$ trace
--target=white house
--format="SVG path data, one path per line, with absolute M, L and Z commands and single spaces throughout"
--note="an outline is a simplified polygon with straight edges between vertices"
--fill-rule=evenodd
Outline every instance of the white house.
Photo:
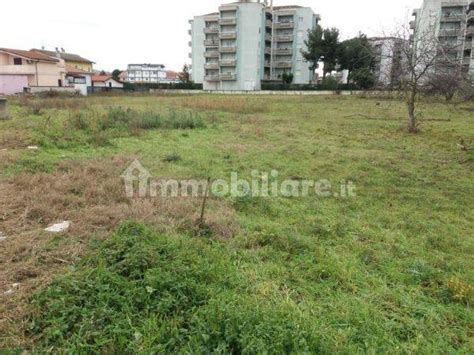
M 72 86 L 77 91 L 81 93 L 82 95 L 87 96 L 88 92 L 88 88 L 92 87 L 92 73 L 84 71 L 84 70 L 76 68 L 70 65 L 66 64 L 66 79 L 68 86 Z
M 93 75 L 92 78 L 92 82 L 93 92 L 95 87 L 103 90 L 114 89 L 122 89 L 124 85 L 121 83 L 113 79 L 111 75 Z

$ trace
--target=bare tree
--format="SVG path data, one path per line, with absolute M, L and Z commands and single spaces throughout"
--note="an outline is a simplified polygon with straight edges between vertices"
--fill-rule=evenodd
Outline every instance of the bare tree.
M 421 95 L 428 92 L 430 88 L 430 83 L 435 76 L 448 73 L 455 74 L 459 63 L 458 57 L 454 55 L 459 47 L 458 43 L 451 43 L 440 41 L 439 32 L 437 26 L 440 19 L 433 15 L 428 23 L 424 22 L 423 26 L 416 26 L 415 30 L 411 30 L 408 24 L 400 25 L 392 36 L 400 40 L 395 43 L 397 43 L 397 48 L 391 51 L 392 59 L 398 61 L 396 66 L 398 73 L 395 74 L 399 79 L 399 88 L 404 96 L 408 112 L 408 132 L 415 133 L 419 131 L 418 119 L 419 115 L 417 104 Z M 459 76 L 453 76 L 452 80 L 458 81 Z

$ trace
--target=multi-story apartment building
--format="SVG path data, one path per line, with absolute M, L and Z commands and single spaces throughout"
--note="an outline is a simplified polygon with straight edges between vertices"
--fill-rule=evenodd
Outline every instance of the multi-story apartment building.
M 295 84 L 304 84 L 312 81 L 315 73 L 310 70 L 310 64 L 304 61 L 302 54 L 308 34 L 308 30 L 315 28 L 320 18 L 315 14 L 311 8 L 296 6 L 283 6 L 275 7 L 267 2 L 244 0 L 220 6 L 218 12 L 196 17 L 190 21 L 191 28 L 189 32 L 192 37 L 190 42 L 192 65 L 192 79 L 198 83 L 203 83 L 204 90 L 216 90 L 251 91 L 260 90 L 262 81 L 269 80 L 281 80 L 283 73 L 293 73 Z
M 374 37 L 368 39 L 374 50 L 375 60 L 374 74 L 376 82 L 376 86 L 384 88 L 397 86 L 400 82 L 401 67 L 403 59 L 402 48 L 409 42 L 396 37 Z
M 445 54 L 448 58 L 450 64 L 457 63 L 461 66 L 464 73 L 468 73 L 474 78 L 474 59 L 472 49 L 473 45 L 474 27 L 474 1 L 470 0 L 424 0 L 422 8 L 414 10 L 413 15 L 416 18 L 409 24 L 414 31 L 413 41 L 423 41 L 426 33 L 434 31 L 440 43 L 445 45 L 448 50 Z
M 127 82 L 134 83 L 161 83 L 166 81 L 167 76 L 165 66 L 161 64 L 129 64 L 128 66 L 126 78 L 127 78 Z

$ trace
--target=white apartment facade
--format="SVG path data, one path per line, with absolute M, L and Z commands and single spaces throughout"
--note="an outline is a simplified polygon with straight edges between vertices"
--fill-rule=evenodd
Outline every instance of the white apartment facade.
M 127 82 L 132 83 L 161 83 L 166 81 L 167 76 L 165 66 L 161 64 L 129 64 L 127 68 L 127 73 L 126 78 Z
M 204 90 L 247 91 L 253 91 L 260 90 L 262 81 L 281 80 L 284 73 L 292 73 L 294 77 L 293 84 L 308 84 L 314 79 L 314 73 L 310 69 L 310 64 L 304 60 L 301 52 L 305 49 L 305 41 L 308 35 L 308 30 L 314 29 L 320 19 L 311 8 L 296 6 L 283 6 L 275 7 L 266 1 L 240 1 L 234 3 L 221 5 L 218 12 L 202 16 L 197 16 L 190 21 L 191 27 L 190 34 L 192 38 L 189 44 L 191 48 L 192 70 L 192 78 L 194 82 L 203 84 Z
M 409 24 L 414 32 L 412 40 L 417 41 L 422 41 L 424 34 L 430 31 L 434 31 L 440 43 L 445 43 L 449 51 L 446 55 L 451 63 L 457 61 L 461 66 L 464 73 L 469 75 L 474 79 L 474 54 L 472 50 L 474 41 L 474 1 L 470 0 L 424 0 L 421 8 L 414 10 L 413 15 L 416 18 Z

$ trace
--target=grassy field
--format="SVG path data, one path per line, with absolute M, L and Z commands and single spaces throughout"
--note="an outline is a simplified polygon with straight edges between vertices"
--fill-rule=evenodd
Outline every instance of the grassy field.
M 323 353 L 389 352 L 394 353 L 472 353 L 474 349 L 473 287 L 474 283 L 473 182 L 474 102 L 448 106 L 435 101 L 422 103 L 421 134 L 413 135 L 405 131 L 406 108 L 400 101 L 372 98 L 331 96 L 319 97 L 198 96 L 150 96 L 31 99 L 15 99 L 10 105 L 13 120 L 0 122 L 0 233 L 7 238 L 0 242 L 0 348 L 61 352 Z M 341 181 L 353 181 L 357 195 L 351 198 L 314 196 L 257 198 L 225 196 L 209 198 L 204 227 L 198 224 L 202 200 L 197 198 L 127 198 L 121 174 L 137 158 L 154 176 L 181 179 L 228 179 L 233 171 L 250 180 L 252 171 L 279 171 L 279 178 L 294 181 L 327 179 L 337 187 Z M 48 234 L 43 228 L 64 220 L 72 221 L 71 229 L 59 235 Z

